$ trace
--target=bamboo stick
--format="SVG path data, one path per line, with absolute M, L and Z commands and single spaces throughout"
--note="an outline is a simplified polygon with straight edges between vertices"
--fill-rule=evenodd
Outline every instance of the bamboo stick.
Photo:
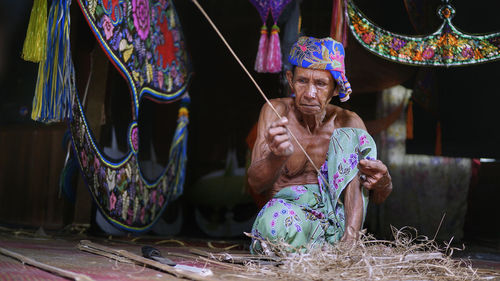
M 0 253 L 13 258 L 17 259 L 23 263 L 42 269 L 51 273 L 54 273 L 63 277 L 70 278 L 77 281 L 92 281 L 95 280 L 86 275 L 82 274 L 76 273 L 66 270 L 53 266 L 43 263 L 37 261 L 33 259 L 12 251 L 0 247 Z
M 81 249 L 86 248 L 90 248 L 94 250 L 94 253 L 99 254 L 102 252 L 115 255 L 116 256 L 121 256 L 142 264 L 144 264 L 171 274 L 177 277 L 187 278 L 194 280 L 207 281 L 216 280 L 216 279 L 179 269 L 175 269 L 168 265 L 163 264 L 153 260 L 148 259 L 125 250 L 119 250 L 108 247 L 98 244 L 92 242 L 88 240 L 81 240 L 80 243 Z M 117 259 L 111 255 L 112 256 L 107 256 Z
M 103 251 L 88 247 L 87 247 L 80 244 L 76 247 L 80 250 L 95 254 L 100 255 L 119 261 L 119 262 L 128 263 L 134 264 L 134 262 L 124 257 L 109 253 Z

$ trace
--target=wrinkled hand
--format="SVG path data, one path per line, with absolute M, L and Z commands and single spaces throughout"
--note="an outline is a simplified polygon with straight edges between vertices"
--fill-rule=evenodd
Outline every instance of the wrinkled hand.
M 362 186 L 369 190 L 373 190 L 373 194 L 372 198 L 375 203 L 379 203 L 383 202 L 392 191 L 392 181 L 387 168 L 380 160 L 369 160 L 363 159 L 359 161 L 358 167 L 360 171 L 360 181 Z
M 267 142 L 270 149 L 273 154 L 280 157 L 293 155 L 294 148 L 292 143 L 287 129 L 286 128 L 287 123 L 288 125 L 288 120 L 285 116 L 280 119 L 272 123 L 267 132 L 266 137 Z

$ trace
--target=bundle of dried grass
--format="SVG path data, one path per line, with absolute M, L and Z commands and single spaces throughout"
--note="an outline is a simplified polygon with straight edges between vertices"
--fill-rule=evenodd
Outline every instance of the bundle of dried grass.
M 246 264 L 249 273 L 272 279 L 301 280 L 474 280 L 482 278 L 471 265 L 470 261 L 452 259 L 451 255 L 456 248 L 450 247 L 450 242 L 441 247 L 433 240 L 418 234 L 414 228 L 406 227 L 399 230 L 393 228 L 394 241 L 376 240 L 373 236 L 363 234 L 360 240 L 354 243 L 344 243 L 340 242 L 335 245 L 326 244 L 321 247 L 301 249 L 294 249 L 296 252 L 290 253 L 291 245 L 281 242 L 260 241 L 266 243 L 268 248 L 276 255 L 281 257 L 282 263 L 279 267 L 265 266 L 250 262 Z

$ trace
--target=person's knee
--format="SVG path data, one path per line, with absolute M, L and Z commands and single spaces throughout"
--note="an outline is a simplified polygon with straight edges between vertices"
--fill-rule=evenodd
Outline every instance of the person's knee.
M 256 230 L 263 239 L 268 239 L 269 241 L 284 242 L 292 245 L 298 242 L 302 243 L 307 240 L 310 232 L 309 222 L 306 218 L 305 212 L 298 206 L 291 204 L 277 204 L 265 209 L 256 220 L 258 220 L 254 226 L 254 230 Z

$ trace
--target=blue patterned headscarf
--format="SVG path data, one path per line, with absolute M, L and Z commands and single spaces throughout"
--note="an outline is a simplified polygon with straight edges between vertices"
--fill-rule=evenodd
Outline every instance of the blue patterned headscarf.
M 329 37 L 320 39 L 302 36 L 298 40 L 292 47 L 289 56 L 289 62 L 293 65 L 306 68 L 316 69 L 329 70 L 340 88 L 339 92 L 340 100 L 343 102 L 348 100 L 351 92 L 352 92 L 350 84 L 345 75 L 344 54 L 345 56 L 343 45 Z

